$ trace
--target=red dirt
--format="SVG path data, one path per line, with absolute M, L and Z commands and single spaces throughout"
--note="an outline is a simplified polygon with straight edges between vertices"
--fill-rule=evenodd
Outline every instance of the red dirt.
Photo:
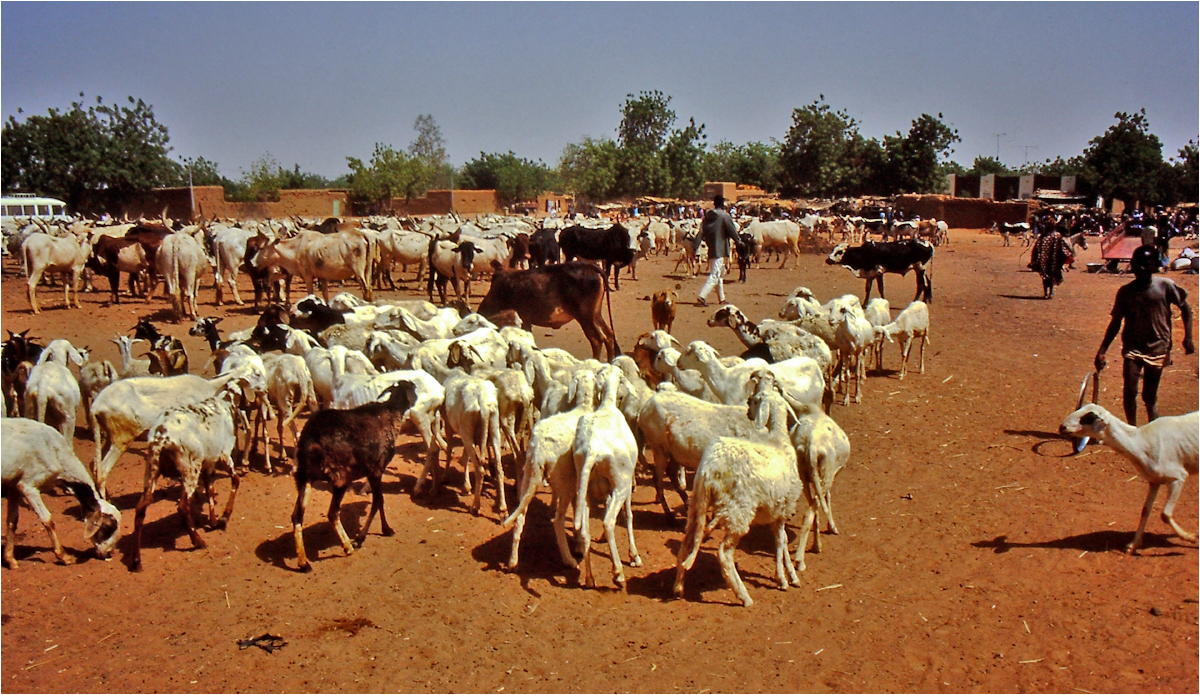
M 668 601 L 682 525 L 663 518 L 646 477 L 635 493 L 635 524 L 644 567 L 628 570 L 628 593 L 612 589 L 605 546 L 597 548 L 599 590 L 584 590 L 558 562 L 545 491 L 531 508 L 518 573 L 500 571 L 511 540 L 491 512 L 474 518 L 451 489 L 432 500 L 410 500 L 419 451 L 410 437 L 385 478 L 386 506 L 397 535 L 386 539 L 375 529 L 361 550 L 346 558 L 323 515 L 328 493 L 316 492 L 305 523 L 315 574 L 297 574 L 289 519 L 295 495 L 290 476 L 247 475 L 228 532 L 208 532 L 208 550 L 193 550 L 175 510 L 173 484 L 148 513 L 141 575 L 128 572 L 126 537 L 109 563 L 82 556 L 74 567 L 56 566 L 43 528 L 26 508 L 18 535 L 19 570 L 1 572 L 3 690 L 47 692 L 376 691 L 946 691 L 1195 692 L 1198 680 L 1198 547 L 1173 537 L 1154 512 L 1141 556 L 1117 552 L 1131 537 L 1147 487 L 1121 457 L 1099 446 L 1074 459 L 1056 432 L 1088 370 L 1121 277 L 1071 272 L 1054 301 L 1041 301 L 1039 278 L 1021 269 L 1017 250 L 975 230 L 951 230 L 952 244 L 937 251 L 932 339 L 924 375 L 912 372 L 902 383 L 894 370 L 868 380 L 863 404 L 832 409 L 853 443 L 852 459 L 833 490 L 842 535 L 823 535 L 824 553 L 809 555 L 800 586 L 785 593 L 776 589 L 770 534 L 757 530 L 744 540 L 735 558 L 756 605 L 743 609 L 723 582 L 710 539 L 688 577 L 685 600 Z M 84 295 L 84 310 L 61 310 L 58 292 L 42 289 L 45 313 L 32 317 L 13 263 L 5 264 L 3 328 L 92 346 L 99 358 L 119 359 L 111 338 L 166 302 L 107 305 L 107 291 Z M 791 288 L 806 284 L 822 299 L 864 288 L 848 271 L 807 254 L 793 270 L 752 270 L 749 285 L 729 285 L 728 297 L 753 318 L 773 316 Z M 675 261 L 651 258 L 614 298 L 617 333 L 626 349 L 650 326 L 647 294 L 678 282 L 665 276 Z M 1198 358 L 1179 354 L 1162 381 L 1160 408 L 1165 415 L 1195 410 L 1198 402 Z M 118 464 L 108 484 L 129 531 L 141 486 L 141 443 Z M 681 341 L 703 338 L 725 352 L 740 348 L 731 331 L 704 326 L 711 309 L 681 306 L 674 333 Z M 64 544 L 78 551 L 85 547 L 74 499 L 49 495 Z M 539 342 L 585 354 L 583 335 L 573 324 L 555 332 L 537 329 Z M 254 322 L 248 311 L 216 311 L 210 286 L 202 295 L 202 313 L 226 315 L 226 332 Z M 1197 529 L 1197 493 L 1190 480 L 1176 512 L 1182 527 Z M 239 650 L 237 641 L 269 632 L 289 642 L 281 651 Z M 358 528 L 370 497 L 352 493 L 343 509 L 349 534 Z M 1119 366 L 1104 372 L 1102 404 L 1119 412 Z M 888 276 L 889 297 L 897 310 L 911 297 L 915 281 Z M 196 372 L 209 353 L 200 340 L 184 336 Z M 1197 276 L 1170 275 L 1194 297 Z M 91 440 L 76 438 L 76 451 L 86 461 L 92 454 Z M 691 301 L 702 280 L 684 280 L 683 298 Z M 897 348 L 888 346 L 886 365 L 897 369 Z M 1099 260 L 1097 244 L 1080 261 Z

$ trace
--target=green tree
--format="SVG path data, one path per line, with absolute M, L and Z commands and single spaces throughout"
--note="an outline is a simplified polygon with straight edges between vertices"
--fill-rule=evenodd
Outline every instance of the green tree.
M 929 193 L 941 190 L 944 182 L 942 162 L 953 151 L 951 146 L 960 140 L 956 130 L 942 122 L 943 115 L 939 113 L 937 118 L 924 113 L 913 122 L 907 136 L 897 132 L 895 136 L 885 136 L 884 146 L 887 156 L 887 182 L 890 193 Z
M 705 181 L 730 181 L 756 186 L 768 192 L 775 192 L 779 190 L 781 173 L 778 143 L 766 144 L 754 142 L 739 146 L 727 141 L 721 141 L 705 154 L 703 169 Z
M 833 197 L 842 194 L 862 177 L 853 171 L 855 155 L 862 146 L 862 139 L 858 131 L 858 123 L 844 111 L 833 111 L 822 95 L 810 105 L 793 110 L 793 122 L 780 147 L 781 190 L 786 195 L 810 197 Z
M 676 118 L 675 112 L 668 107 L 672 97 L 663 95 L 660 91 L 656 90 L 651 92 L 643 91 L 636 97 L 629 93 L 622 108 L 622 120 L 618 130 L 618 141 L 623 148 L 641 148 L 656 152 L 664 146 L 668 134 Z
M 697 198 L 703 193 L 705 143 L 704 124 L 697 126 L 693 118 L 689 118 L 688 127 L 672 130 L 661 152 L 661 158 L 668 175 L 667 195 L 677 198 Z
M 552 172 L 541 161 L 535 162 L 517 157 L 512 151 L 505 154 L 486 154 L 481 152 L 479 157 L 464 165 L 461 174 L 462 188 L 495 190 L 503 205 L 509 205 L 519 201 L 530 200 L 551 187 L 552 181 Z
M 1200 188 L 1200 178 L 1198 172 L 1197 141 L 1191 139 L 1179 152 L 1179 159 L 1173 165 L 1176 182 L 1176 200 L 1188 202 L 1197 202 L 1198 192 Z
M 1009 175 L 1010 171 L 1000 160 L 994 157 L 986 156 L 977 156 L 974 161 L 972 168 L 964 173 L 971 175 Z
M 390 146 L 377 143 L 368 166 L 358 158 L 346 157 L 351 171 L 349 178 L 349 187 L 352 195 L 359 199 L 376 204 L 378 211 L 387 210 L 392 198 L 403 197 L 408 201 L 425 193 L 429 169 L 425 163 L 403 151 L 396 150 Z
M 119 208 L 137 196 L 169 181 L 176 175 L 179 166 L 169 158 L 168 129 L 156 121 L 152 106 L 128 96 L 128 105 L 108 105 L 98 96 L 95 105 L 84 108 L 82 101 L 72 103 L 69 110 L 50 109 L 46 115 L 33 115 L 20 122 L 11 116 L 0 132 L 0 154 L 3 188 L 8 191 L 35 192 L 62 198 L 73 211 L 108 207 Z
M 558 173 L 565 190 L 595 201 L 607 200 L 617 195 L 617 164 L 620 157 L 619 149 L 615 142 L 608 139 L 594 140 L 589 137 L 578 143 L 569 144 L 564 149 L 558 165 Z
M 1105 133 L 1092 139 L 1081 157 L 1084 174 L 1093 190 L 1107 199 L 1117 198 L 1130 203 L 1137 201 L 1148 204 L 1162 203 L 1164 166 L 1161 141 L 1149 131 L 1149 125 L 1144 109 L 1136 113 L 1117 112 L 1114 117 L 1118 122 L 1107 129 Z
M 417 133 L 416 139 L 410 144 L 409 151 L 412 156 L 435 165 L 443 163 L 446 159 L 445 141 L 440 129 L 431 114 L 425 114 L 417 117 L 414 123 L 414 129 Z

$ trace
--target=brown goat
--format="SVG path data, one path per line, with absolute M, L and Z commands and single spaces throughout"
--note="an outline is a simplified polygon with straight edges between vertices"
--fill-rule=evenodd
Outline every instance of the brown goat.
M 681 287 L 677 284 L 675 290 L 664 290 L 654 293 L 651 299 L 651 313 L 652 323 L 655 330 L 663 330 L 670 333 L 676 314 L 678 295 L 677 290 Z

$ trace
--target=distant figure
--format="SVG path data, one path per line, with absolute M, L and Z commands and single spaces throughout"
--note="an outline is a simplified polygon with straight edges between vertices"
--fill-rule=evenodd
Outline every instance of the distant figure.
M 1044 299 L 1053 299 L 1055 286 L 1063 283 L 1063 267 L 1074 260 L 1070 247 L 1063 236 L 1059 226 L 1047 223 L 1042 228 L 1042 232 L 1034 244 L 1029 267 L 1037 272 L 1042 278 Z
M 1158 265 L 1158 252 L 1153 246 L 1143 245 L 1134 251 L 1130 267 L 1136 279 L 1118 289 L 1111 314 L 1112 318 L 1095 358 L 1095 367 L 1098 373 L 1106 366 L 1105 353 L 1124 322 L 1122 337 L 1123 375 L 1124 379 L 1123 402 L 1126 419 L 1130 425 L 1136 425 L 1138 382 L 1144 372 L 1142 396 L 1150 422 L 1158 418 L 1157 393 L 1164 367 L 1169 365 L 1172 340 L 1171 305 L 1179 306 L 1184 328 L 1183 347 L 1186 355 L 1195 352 L 1191 308 L 1187 301 L 1187 293 L 1172 280 L 1154 275 Z
M 699 294 L 697 305 L 707 306 L 707 295 L 716 287 L 718 300 L 722 303 L 726 302 L 723 284 L 723 277 L 732 239 L 737 236 L 738 229 L 729 213 L 724 209 L 725 199 L 720 195 L 715 195 L 713 209 L 706 213 L 701 224 L 701 235 L 708 247 L 710 273 Z

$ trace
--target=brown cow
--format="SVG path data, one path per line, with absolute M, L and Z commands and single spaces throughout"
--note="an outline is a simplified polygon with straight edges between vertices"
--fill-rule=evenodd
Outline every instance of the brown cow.
M 578 321 L 593 350 L 593 358 L 599 359 L 603 348 L 609 362 L 620 353 L 613 331 L 602 316 L 603 301 L 607 296 L 608 288 L 603 271 L 588 263 L 572 262 L 518 271 L 495 271 L 489 291 L 479 306 L 478 313 L 489 318 L 507 310 L 514 310 L 526 325 L 558 328 L 572 321 Z

